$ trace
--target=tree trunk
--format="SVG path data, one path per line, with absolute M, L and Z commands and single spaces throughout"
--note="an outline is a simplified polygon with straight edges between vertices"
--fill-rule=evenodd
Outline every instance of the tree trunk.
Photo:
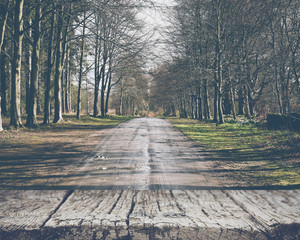
M 248 88 L 245 84 L 244 87 L 244 91 L 245 107 L 245 117 L 249 118 L 250 119 L 251 117 L 249 105 L 249 97 Z
M 215 66 L 214 77 L 214 116 L 213 121 L 214 123 L 218 123 L 218 88 L 217 77 L 216 68 Z M 216 62 L 215 65 L 216 67 Z
M 71 76 L 71 72 L 70 63 L 69 61 L 68 68 L 68 91 L 69 95 L 68 98 L 68 107 L 70 112 L 72 112 L 72 87 Z
M 7 20 L 8 16 L 8 8 L 10 0 L 7 0 L 3 3 L 3 7 L 1 3 L 1 6 L 2 10 L 1 8 L 2 15 L 1 13 L 2 17 L 1 15 L 2 21 L 0 23 L 0 52 L 2 51 L 2 47 L 4 40 L 6 25 Z
M 63 121 L 62 114 L 62 109 L 61 88 L 61 78 L 62 66 L 61 62 L 62 44 L 61 38 L 62 40 L 62 34 L 63 16 L 61 15 L 63 11 L 63 7 L 60 3 L 57 10 L 58 13 L 57 18 L 57 26 L 56 47 L 56 65 L 55 69 L 54 86 L 54 97 L 55 101 L 54 116 L 54 123 L 60 122 Z
M 185 118 L 189 117 L 187 115 L 186 103 L 186 99 L 184 95 L 183 100 L 183 114 L 184 118 Z
M 224 114 L 227 115 L 231 114 L 232 108 L 230 97 L 229 89 L 226 89 L 224 93 Z
M 108 75 L 107 91 L 106 95 L 105 108 L 105 116 L 107 115 L 108 111 L 109 99 L 112 86 L 111 87 L 112 83 L 112 55 L 110 54 L 109 60 L 110 58 L 109 65 L 108 73 L 107 77 Z
M 245 105 L 245 115 L 249 120 L 251 117 L 250 106 L 249 97 L 250 93 L 249 89 L 248 84 L 250 84 L 251 80 L 250 65 L 249 67 L 248 53 L 246 53 L 246 77 L 244 85 L 244 89 Z M 245 49 L 247 49 L 247 44 L 245 44 Z
M 8 59 L 4 53 L 1 53 L 0 56 L 0 66 L 2 66 L 0 69 L 0 81 L 1 91 L 0 95 L 2 99 L 1 104 L 2 115 L 5 116 L 9 115 L 8 114 L 7 105 L 7 94 L 8 88 L 7 83 L 8 79 L 7 68 L 8 62 L 7 64 L 7 59 Z M 4 47 L 4 44 L 1 46 Z
M 8 7 L 10 0 L 8 0 L 1 6 L 2 16 L 2 20 L 0 24 L 0 55 L 1 61 L 0 59 L 1 67 L 0 73 L 1 75 L 1 85 L 0 104 L 0 132 L 3 131 L 2 124 L 2 116 L 1 109 L 3 110 L 3 114 L 6 115 L 7 114 L 6 99 L 6 93 L 7 89 L 6 82 L 6 70 L 5 66 L 6 64 L 5 55 L 6 54 L 2 53 L 2 49 L 4 41 L 4 38 L 6 25 L 8 14 Z M 4 100 L 1 101 L 1 97 L 2 95 Z
M 42 73 L 43 72 L 39 71 L 39 75 L 37 83 L 37 115 L 40 115 L 42 112 L 41 97 L 41 85 Z M 40 63 L 39 64 L 40 66 Z
M 204 98 L 204 118 L 206 119 L 210 119 L 210 112 L 209 103 L 208 96 L 207 83 L 207 79 L 204 79 L 203 91 L 204 93 L 203 92 Z
M 23 43 L 23 51 L 24 61 L 23 59 L 21 60 L 25 63 L 23 66 L 25 65 L 24 77 L 23 78 L 25 81 L 25 96 L 26 100 L 25 103 L 26 109 L 26 113 L 28 116 L 30 109 L 30 86 L 31 76 L 30 78 L 32 64 L 31 60 L 32 54 L 32 40 L 31 42 L 32 36 L 32 28 L 30 28 L 27 33 L 27 37 Z M 26 14 L 28 15 L 24 17 L 24 26 L 27 27 L 31 25 L 32 25 L 32 15 L 30 11 L 30 14 Z
M 231 101 L 232 107 L 232 112 L 234 120 L 236 120 L 236 116 L 235 103 L 235 98 L 233 89 L 231 77 L 229 76 L 230 92 Z
M 202 101 L 202 99 L 199 92 L 198 101 L 198 120 L 202 121 L 203 119 L 203 110 L 202 105 L 203 107 Z
M 101 75 L 97 72 L 99 71 L 95 69 L 95 80 L 94 97 L 93 114 L 94 117 L 97 117 L 98 113 L 98 105 L 99 91 L 100 81 Z M 95 67 L 98 69 L 99 66 Z M 101 69 L 100 74 L 102 71 Z
M 25 79 L 26 97 L 26 114 L 28 114 L 30 110 L 29 111 L 30 105 L 30 81 L 31 65 L 31 56 L 29 43 L 28 42 L 25 46 L 24 53 L 25 63 L 28 67 L 25 72 Z
M 37 119 L 37 102 L 38 88 L 39 68 L 40 46 L 40 27 L 41 9 L 41 5 L 40 0 L 36 0 L 35 15 L 33 23 L 33 38 L 32 55 L 32 59 L 31 64 L 32 62 L 31 71 L 30 92 L 30 99 L 29 112 L 28 112 L 26 125 L 29 126 L 33 126 L 38 124 Z
M 193 119 L 195 119 L 194 114 L 194 98 L 193 94 L 190 98 L 190 107 L 191 109 L 190 113 L 190 117 Z
M 280 87 L 281 85 L 280 91 L 281 89 L 280 93 L 282 101 L 282 113 L 284 114 L 288 114 L 287 104 L 288 100 L 288 95 L 287 97 L 286 91 L 287 85 L 285 77 L 286 73 L 285 72 L 285 67 L 286 69 L 285 63 L 281 63 L 279 75 L 280 81 Z
M 279 87 L 278 72 L 277 67 L 275 62 L 275 69 L 274 73 L 275 77 L 275 84 L 276 92 L 277 100 L 279 108 L 281 114 L 283 114 L 283 109 L 281 97 Z
M 62 103 L 62 113 L 65 113 L 65 83 L 64 85 L 65 79 L 65 70 L 63 66 L 62 70 L 61 81 L 61 97 L 62 101 L 61 99 Z M 62 65 L 65 66 L 65 65 L 66 64 Z M 64 61 L 65 63 L 65 60 Z
M 109 75 L 109 78 L 108 87 L 106 95 L 105 110 L 105 115 L 107 115 L 108 111 L 108 106 L 110 94 L 111 88 L 111 78 L 112 80 L 111 71 Z
M 89 101 L 88 86 L 88 80 L 86 77 L 86 114 L 89 115 Z
M 65 67 L 64 75 L 65 85 L 65 91 L 64 104 L 65 108 L 64 106 L 66 112 L 69 113 L 70 111 L 70 92 L 69 82 L 70 82 L 69 74 L 70 68 L 69 70 L 70 58 L 69 60 L 70 54 L 70 48 L 69 44 L 68 44 L 66 52 Z
M 218 107 L 219 113 L 218 111 L 219 117 L 219 122 L 220 124 L 224 123 L 223 107 L 222 104 L 222 96 L 219 92 L 218 101 Z
M 105 75 L 106 59 L 105 55 L 104 57 L 103 66 L 102 74 L 101 89 L 101 117 L 105 117 L 105 93 L 106 87 L 105 80 L 106 82 L 105 77 L 106 79 Z
M 244 101 L 243 88 L 241 85 L 238 91 L 238 115 L 244 115 Z
M 222 68 L 221 51 L 220 47 L 221 43 L 221 23 L 222 19 L 221 8 L 221 0 L 217 0 L 217 32 L 216 51 L 216 58 L 217 64 L 216 62 L 217 72 L 217 99 L 218 109 L 217 107 L 219 120 L 218 122 L 221 124 L 224 123 L 224 119 L 222 105 L 222 77 L 223 79 L 222 72 Z
M 1 108 L 0 109 L 0 132 L 3 131 L 2 123 L 2 119 Z M 1 95 L 0 97 L 0 106 L 1 104 Z
M 123 106 L 123 82 L 121 79 L 121 83 L 119 84 L 121 84 L 120 95 L 120 115 L 123 116 L 124 115 Z
M 21 117 L 20 104 L 21 88 L 20 90 L 21 82 L 21 65 L 22 47 L 23 35 L 24 37 L 23 28 L 23 8 L 24 0 L 16 0 L 14 8 L 15 12 L 14 17 L 14 45 L 13 43 L 14 48 L 12 61 L 11 66 L 11 108 L 10 121 L 10 125 L 16 128 L 22 127 Z
M 43 124 L 49 124 L 50 122 L 50 96 L 51 84 L 52 66 L 53 66 L 52 61 L 53 38 L 54 32 L 54 28 L 55 14 L 53 11 L 51 18 L 51 25 L 48 37 L 48 43 L 47 62 L 46 82 L 45 85 L 45 93 L 44 112 L 44 117 Z
M 93 113 L 93 117 L 97 117 L 98 113 L 98 105 L 99 91 L 100 79 L 100 75 L 101 69 L 99 73 L 100 62 L 98 58 L 100 54 L 99 53 L 99 35 L 98 37 L 99 31 L 99 26 L 98 19 L 99 18 L 95 17 L 96 31 L 96 35 L 95 50 L 95 54 L 94 63 L 95 67 L 94 74 L 95 83 L 94 90 L 94 96 Z
M 65 113 L 65 91 L 66 91 L 64 82 L 65 72 L 66 71 L 65 67 L 67 51 L 67 37 L 70 21 L 71 8 L 70 8 L 66 22 L 66 25 L 63 32 L 62 50 L 61 61 L 61 70 L 62 68 L 61 77 L 61 96 L 62 112 Z
M 77 102 L 77 113 L 76 118 L 79 119 L 80 119 L 81 105 L 81 88 L 82 82 L 83 64 L 84 47 L 85 33 L 85 29 L 86 25 L 85 23 L 86 13 L 84 10 L 84 15 L 83 28 L 81 44 L 80 62 L 79 77 L 78 91 Z

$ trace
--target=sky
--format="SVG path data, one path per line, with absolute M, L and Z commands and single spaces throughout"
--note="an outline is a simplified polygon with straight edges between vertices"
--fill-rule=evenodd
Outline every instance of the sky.
M 166 51 L 166 46 L 162 42 L 165 37 L 163 33 L 168 26 L 168 17 L 166 13 L 170 8 L 171 6 L 175 5 L 174 0 L 153 0 L 155 7 L 148 8 L 144 8 L 139 15 L 140 18 L 144 20 L 146 24 L 145 31 L 150 33 L 152 35 L 151 42 L 157 41 L 160 43 L 156 43 L 151 50 L 153 56 L 149 56 L 148 63 L 148 67 L 153 67 L 168 59 L 168 54 Z M 155 59 L 152 58 L 156 55 Z

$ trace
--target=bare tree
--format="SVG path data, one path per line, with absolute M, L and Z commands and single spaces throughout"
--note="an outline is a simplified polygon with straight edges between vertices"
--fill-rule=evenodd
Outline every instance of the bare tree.
M 30 91 L 29 112 L 28 112 L 26 125 L 29 126 L 33 126 L 38 124 L 37 121 L 37 100 L 38 88 L 39 66 L 40 51 L 41 31 L 41 1 L 39 0 L 35 0 L 35 4 L 36 4 L 35 8 L 33 24 L 33 40 L 32 47 L 31 72 Z
M 11 104 L 10 121 L 10 125 L 17 128 L 22 126 L 21 117 L 20 107 L 21 85 L 21 65 L 22 47 L 22 43 L 24 34 L 23 29 L 23 8 L 24 0 L 16 0 L 14 6 L 14 30 L 13 35 L 14 39 L 13 44 L 13 56 L 11 66 Z
M 6 24 L 7 19 L 8 15 L 8 7 L 10 0 L 6 0 L 8 1 L 4 2 L 3 7 L 1 3 L 1 6 L 0 4 L 1 10 L 0 14 L 1 12 L 0 18 L 1 16 L 0 27 L 0 53 L 2 52 L 2 48 L 4 39 Z M 2 109 L 1 100 L 1 94 L 0 97 L 0 132 L 3 131 L 2 124 L 2 120 L 1 107 Z M 4 67 L 3 65 L 2 68 Z M 1 55 L 2 57 L 2 54 Z
M 80 55 L 79 72 L 79 78 L 78 87 L 77 104 L 77 111 L 76 118 L 79 119 L 80 119 L 81 105 L 81 89 L 83 73 L 83 64 L 84 48 L 85 42 L 86 20 L 86 13 L 84 10 L 83 19 L 82 36 L 81 40 L 80 51 Z
M 52 6 L 52 11 L 50 15 L 50 27 L 48 33 L 47 31 L 47 36 L 48 42 L 47 40 L 48 46 L 47 56 L 46 65 L 45 85 L 44 104 L 44 115 L 43 124 L 49 124 L 50 122 L 50 98 L 51 84 L 51 80 L 53 64 L 53 51 L 52 53 L 53 47 L 54 28 L 55 18 L 54 3 L 52 3 L 51 8 Z

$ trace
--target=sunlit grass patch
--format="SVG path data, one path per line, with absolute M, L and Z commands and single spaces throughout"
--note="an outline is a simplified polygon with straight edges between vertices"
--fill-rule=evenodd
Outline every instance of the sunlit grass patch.
M 221 161 L 216 164 L 228 169 L 235 170 L 230 177 L 245 179 L 243 180 L 250 185 L 295 185 L 300 184 L 300 134 L 288 131 L 270 131 L 266 129 L 260 124 L 249 122 L 224 123 L 220 125 L 210 122 L 201 122 L 197 120 L 171 118 L 170 120 L 174 126 L 181 130 L 185 134 L 196 142 L 212 155 L 217 157 L 217 159 Z

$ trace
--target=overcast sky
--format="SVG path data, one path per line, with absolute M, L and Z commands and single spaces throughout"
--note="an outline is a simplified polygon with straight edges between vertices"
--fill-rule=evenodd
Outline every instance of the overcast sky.
M 158 40 L 160 43 L 155 45 L 152 51 L 153 54 L 158 56 L 155 60 L 150 59 L 148 65 L 151 66 L 158 64 L 168 58 L 167 53 L 164 51 L 165 47 L 161 42 L 164 40 L 163 32 L 164 30 L 168 25 L 167 15 L 166 13 L 170 8 L 172 6 L 175 4 L 173 0 L 153 0 L 154 3 L 156 7 L 152 8 L 144 8 L 141 12 L 139 16 L 140 18 L 144 20 L 147 25 L 145 31 L 148 31 L 149 33 L 153 33 L 152 41 Z

